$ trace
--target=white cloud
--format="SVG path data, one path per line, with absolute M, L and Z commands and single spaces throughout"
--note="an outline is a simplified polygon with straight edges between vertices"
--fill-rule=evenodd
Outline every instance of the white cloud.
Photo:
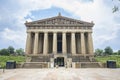
M 69 2 L 71 1 L 67 0 L 63 0 L 63 2 L 63 3 L 58 2 L 60 1 L 62 2 L 61 0 L 57 1 L 59 0 L 57 0 L 54 2 L 54 6 L 56 6 L 64 9 L 65 10 L 69 11 L 69 12 L 73 13 L 73 14 L 78 16 L 82 18 L 80 19 L 83 20 L 91 22 L 93 20 L 95 24 L 93 33 L 94 39 L 94 44 L 96 48 L 101 47 L 104 45 L 104 47 L 106 46 L 105 43 L 107 41 L 109 41 L 116 38 L 117 36 L 118 38 L 117 32 L 120 30 L 119 26 L 116 26 L 117 23 L 114 21 L 114 17 L 116 16 L 118 17 L 119 15 L 118 14 L 116 15 L 113 14 L 111 9 L 113 9 L 109 6 L 105 5 L 104 0 L 94 0 L 93 4 L 92 2 L 86 3 L 80 3 L 79 0 L 75 0 L 70 3 Z M 112 43 L 114 43 L 113 41 Z
M 18 44 L 25 43 L 26 37 L 25 30 L 24 32 L 22 31 L 23 32 L 19 31 L 15 31 L 8 28 L 5 28 L 4 31 L 1 32 L 1 37 L 4 39 L 10 41 L 8 40 L 15 42 L 13 43 Z
M 104 46 L 106 46 L 105 43 L 107 41 L 114 39 L 119 36 L 117 34 L 118 30 L 120 30 L 119 26 L 115 26 L 118 24 L 115 21 L 114 17 L 117 16 L 117 17 L 120 15 L 116 14 L 113 14 L 110 6 L 106 6 L 106 3 L 105 5 L 104 0 L 94 0 L 93 2 L 89 2 L 85 3 L 86 2 L 81 2 L 81 0 L 43 0 L 18 0 L 18 5 L 20 6 L 19 10 L 12 14 L 14 18 L 18 20 L 16 24 L 17 27 L 18 25 L 21 29 L 23 31 L 17 31 L 11 30 L 7 28 L 4 29 L 3 34 L 5 36 L 4 38 L 9 40 L 13 40 L 17 43 L 15 44 L 22 44 L 20 42 L 22 42 L 26 43 L 25 42 L 25 33 L 23 34 L 25 27 L 21 27 L 19 26 L 23 26 L 23 24 L 25 21 L 24 17 L 28 16 L 26 15 L 31 15 L 29 16 L 33 17 L 35 16 L 31 14 L 31 11 L 46 9 L 51 8 L 52 6 L 56 7 L 61 8 L 70 13 L 81 18 L 81 20 L 87 21 L 89 22 L 94 21 L 95 25 L 93 29 L 94 29 L 94 34 L 93 32 L 95 47 L 97 48 L 104 44 Z M 21 33 L 24 38 L 21 39 Z M 25 19 L 30 21 L 32 20 L 30 19 Z M 19 39 L 20 41 L 16 41 Z

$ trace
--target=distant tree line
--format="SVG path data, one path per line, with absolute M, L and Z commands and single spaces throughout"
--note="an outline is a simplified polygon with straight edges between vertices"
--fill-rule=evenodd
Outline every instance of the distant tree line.
M 95 56 L 102 56 L 115 55 L 120 55 L 120 50 L 116 51 L 118 52 L 113 52 L 113 49 L 109 46 L 107 46 L 104 50 L 97 48 L 99 49 L 95 49 Z
M 12 46 L 7 47 L 9 48 L 4 48 L 0 50 L 0 55 L 6 55 L 4 56 L 15 55 L 13 56 L 20 55 L 24 55 L 24 49 L 21 48 L 17 49 L 16 49 Z

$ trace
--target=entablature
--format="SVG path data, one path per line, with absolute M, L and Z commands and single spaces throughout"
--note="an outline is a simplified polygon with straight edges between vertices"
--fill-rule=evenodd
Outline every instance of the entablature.
M 33 29 L 81 29 L 84 30 L 82 29 L 88 30 L 86 29 L 91 30 L 92 30 L 92 27 L 84 26 L 85 27 L 81 26 L 42 26 L 44 27 L 40 26 L 35 26 L 31 27 L 27 27 L 28 30 Z

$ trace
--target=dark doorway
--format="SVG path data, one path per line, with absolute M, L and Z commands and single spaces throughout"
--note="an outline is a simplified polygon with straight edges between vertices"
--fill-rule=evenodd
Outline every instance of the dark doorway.
M 55 66 L 58 65 L 59 67 L 63 67 L 64 65 L 64 57 L 58 57 L 53 61 L 55 62 Z
M 58 33 L 57 40 L 57 51 L 58 53 L 62 53 L 62 34 L 60 33 Z

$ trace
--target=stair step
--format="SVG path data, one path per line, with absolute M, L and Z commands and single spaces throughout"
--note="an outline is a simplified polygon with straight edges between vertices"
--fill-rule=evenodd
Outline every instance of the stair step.
M 85 62 L 81 63 L 81 68 L 101 68 L 100 64 L 97 62 Z
M 48 68 L 48 63 L 42 62 L 27 62 L 23 64 L 23 68 Z

